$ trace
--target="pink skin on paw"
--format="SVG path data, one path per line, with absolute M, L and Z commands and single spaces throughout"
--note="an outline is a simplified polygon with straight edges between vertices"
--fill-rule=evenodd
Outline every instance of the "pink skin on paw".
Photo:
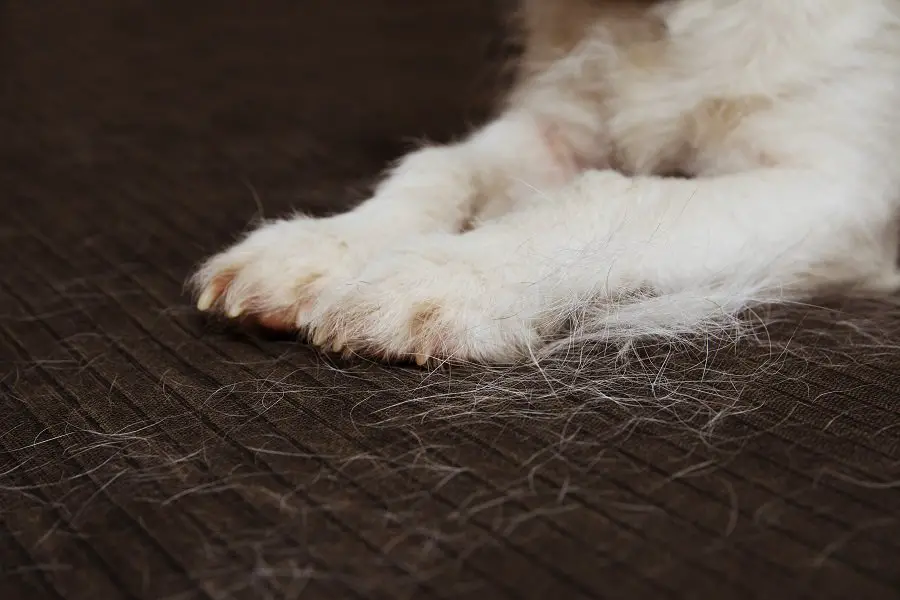
M 250 319 L 260 326 L 273 331 L 286 332 L 297 331 L 296 318 L 296 311 L 289 309 L 284 309 L 268 313 L 254 314 L 250 316 Z
M 289 333 L 299 331 L 298 316 L 302 313 L 311 309 L 313 302 L 308 288 L 322 276 L 318 273 L 311 274 L 297 284 L 297 305 L 276 308 L 260 308 L 262 298 L 251 295 L 236 302 L 226 303 L 225 297 L 237 274 L 237 270 L 228 270 L 212 279 L 200 295 L 197 302 L 197 308 L 202 312 L 219 312 L 231 319 L 237 319 L 272 331 Z

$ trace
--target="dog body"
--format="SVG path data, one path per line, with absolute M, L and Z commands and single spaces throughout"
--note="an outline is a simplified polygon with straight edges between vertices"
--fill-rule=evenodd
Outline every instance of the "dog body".
M 306 331 L 318 345 L 394 358 L 506 361 L 528 356 L 575 321 L 579 337 L 610 340 L 694 332 L 756 303 L 799 299 L 834 285 L 879 292 L 898 287 L 896 218 L 900 194 L 900 0 L 523 0 L 519 19 L 525 43 L 517 83 L 498 118 L 455 145 L 422 148 L 404 158 L 367 201 L 348 213 L 324 219 L 298 217 L 264 224 L 232 248 L 210 259 L 195 276 L 201 309 L 250 316 L 270 327 Z

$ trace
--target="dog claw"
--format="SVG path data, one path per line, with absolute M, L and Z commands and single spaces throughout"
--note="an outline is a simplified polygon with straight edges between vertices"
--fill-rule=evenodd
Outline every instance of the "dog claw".
M 315 346 L 320 347 L 324 345 L 328 338 L 327 332 L 323 328 L 316 331 L 312 340 L 312 344 Z
M 197 301 L 197 309 L 202 312 L 208 311 L 212 306 L 218 297 L 218 293 L 216 289 L 212 287 L 207 287 Z

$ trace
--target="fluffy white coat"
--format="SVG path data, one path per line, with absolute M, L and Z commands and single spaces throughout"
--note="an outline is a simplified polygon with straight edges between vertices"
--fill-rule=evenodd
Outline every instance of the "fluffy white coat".
M 798 299 L 838 285 L 880 293 L 898 287 L 896 217 L 900 194 L 900 0 L 523 0 L 526 51 L 519 80 L 500 116 L 457 144 L 423 148 L 405 157 L 368 200 L 350 212 L 321 220 L 301 216 L 265 223 L 231 248 L 208 260 L 194 277 L 200 310 L 253 318 L 266 326 L 305 332 L 316 345 L 391 359 L 507 362 L 534 355 L 551 340 L 570 334 L 619 341 L 641 335 L 690 333 L 757 303 Z

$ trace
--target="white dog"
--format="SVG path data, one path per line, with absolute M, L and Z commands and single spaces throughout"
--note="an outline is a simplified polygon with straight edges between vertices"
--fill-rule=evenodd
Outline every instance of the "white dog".
M 597 339 L 626 340 L 636 335 L 695 332 L 756 302 L 800 299 L 836 285 L 880 293 L 898 288 L 896 214 L 900 198 L 900 0 L 522 0 L 525 47 L 518 82 L 500 116 L 458 144 L 423 148 L 405 157 L 365 203 L 344 214 L 320 220 L 301 216 L 265 223 L 239 243 L 205 263 L 194 278 L 200 310 L 253 319 L 269 327 L 305 332 L 316 345 L 388 359 L 505 362 L 525 357 L 567 332 Z

